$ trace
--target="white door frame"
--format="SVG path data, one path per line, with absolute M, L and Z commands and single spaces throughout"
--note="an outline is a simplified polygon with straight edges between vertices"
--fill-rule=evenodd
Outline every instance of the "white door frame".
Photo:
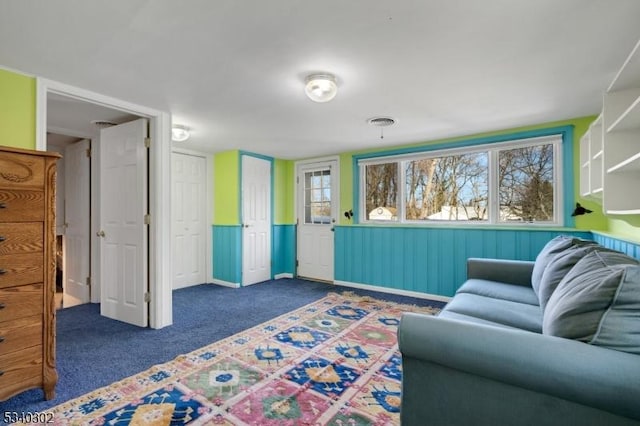
M 321 157 L 297 161 L 294 164 L 293 188 L 295 188 L 294 193 L 294 217 L 295 223 L 299 223 L 304 219 L 299 217 L 299 194 L 298 196 L 299 189 L 296 181 L 300 173 L 302 167 L 312 166 L 315 164 L 321 164 L 335 161 L 336 165 L 336 169 L 332 171 L 332 175 L 335 176 L 336 187 L 334 192 L 332 188 L 331 198 L 333 203 L 335 199 L 336 222 L 333 224 L 335 225 L 339 224 L 341 215 L 340 194 L 340 156 L 329 156 L 325 157 Z M 335 244 L 334 247 L 334 253 L 331 254 L 334 258 L 334 269 L 335 267 Z M 296 250 L 299 249 L 298 241 L 296 236 Z M 298 258 L 298 254 L 296 251 L 296 258 Z M 334 270 L 334 278 L 335 276 L 335 268 Z M 294 273 L 297 274 L 297 269 Z
M 150 153 L 149 195 L 150 199 L 149 208 L 151 219 L 149 238 L 149 280 L 151 297 L 149 318 L 150 328 L 160 328 L 173 324 L 172 315 L 171 216 L 170 208 L 171 168 L 171 140 L 170 135 L 171 117 L 169 113 L 149 108 L 54 81 L 36 77 L 36 150 L 46 150 L 47 114 L 47 97 L 49 93 L 60 95 L 118 110 L 149 119 L 152 144 Z M 92 217 L 92 245 L 94 256 L 99 256 L 99 245 L 95 236 L 98 220 Z M 92 279 L 97 279 L 100 272 L 93 268 L 95 264 L 92 260 Z M 92 202 L 92 214 L 99 214 L 100 208 Z M 92 167 L 97 166 L 96 161 L 92 157 Z M 92 185 L 92 191 L 98 189 Z
M 213 196 L 213 181 L 214 177 L 213 155 L 209 153 L 205 153 L 187 149 L 174 147 L 171 153 L 176 153 L 202 157 L 205 158 L 205 174 L 206 178 L 205 187 L 206 195 L 205 204 L 206 220 L 210 221 L 213 216 L 213 209 L 214 205 Z M 206 276 L 207 280 L 213 280 L 212 251 L 212 227 L 208 226 L 206 230 L 206 249 L 205 251 L 206 259 L 205 263 L 206 267 Z

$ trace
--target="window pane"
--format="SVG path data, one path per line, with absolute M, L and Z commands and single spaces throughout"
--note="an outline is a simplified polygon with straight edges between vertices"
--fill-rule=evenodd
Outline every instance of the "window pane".
M 539 221 L 546 222 L 554 220 L 553 143 L 535 146 L 505 150 L 499 152 L 499 177 L 500 221 L 506 222 L 511 221 Z
M 406 195 L 405 218 L 409 220 L 434 221 L 438 220 L 449 221 L 488 221 L 488 156 L 486 152 L 422 159 L 407 162 L 405 168 Z
M 366 220 L 397 221 L 398 179 L 398 162 L 390 162 L 390 163 L 370 165 L 365 165 L 365 204 Z
M 330 187 L 331 183 L 330 174 L 330 170 L 319 170 L 321 171 L 305 172 L 304 186 L 304 192 L 305 220 L 305 224 L 331 224 L 331 194 Z

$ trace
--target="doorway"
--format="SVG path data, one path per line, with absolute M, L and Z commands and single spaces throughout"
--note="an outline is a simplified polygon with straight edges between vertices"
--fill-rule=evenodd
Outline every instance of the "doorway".
M 48 100 L 63 97 L 66 102 L 80 104 L 82 108 L 100 107 L 117 111 L 121 114 L 147 118 L 150 123 L 149 128 L 152 145 L 149 154 L 149 214 L 148 275 L 150 287 L 145 298 L 149 308 L 149 327 L 160 328 L 172 324 L 171 246 L 170 195 L 171 164 L 170 119 L 169 114 L 45 79 L 37 78 L 36 149 L 47 150 L 46 135 L 49 123 L 48 116 L 55 119 L 56 109 L 48 110 Z M 93 196 L 91 203 L 91 302 L 100 302 L 99 291 L 104 271 L 100 271 L 99 262 L 100 244 L 96 235 L 99 231 L 100 202 Z M 91 194 L 97 194 L 100 187 L 98 180 L 91 178 Z M 100 169 L 96 158 L 92 155 L 91 163 L 94 178 Z M 60 127 L 67 127 L 73 136 L 73 127 L 64 125 Z M 84 133 L 76 136 L 85 137 Z

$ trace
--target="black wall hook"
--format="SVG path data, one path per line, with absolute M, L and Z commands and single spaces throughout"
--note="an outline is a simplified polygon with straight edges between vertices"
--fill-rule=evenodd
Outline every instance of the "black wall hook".
M 588 213 L 592 213 L 592 210 L 590 210 L 580 205 L 580 203 L 576 203 L 576 207 L 571 216 L 576 216 L 583 215 Z

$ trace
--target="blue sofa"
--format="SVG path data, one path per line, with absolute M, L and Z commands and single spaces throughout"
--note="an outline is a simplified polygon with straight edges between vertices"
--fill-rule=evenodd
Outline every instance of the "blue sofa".
M 430 425 L 640 425 L 640 267 L 637 260 L 585 240 L 559 236 L 545 246 L 534 262 L 488 259 L 468 259 L 467 280 L 437 317 L 410 313 L 404 314 L 397 330 L 403 370 L 401 418 L 403 426 Z

